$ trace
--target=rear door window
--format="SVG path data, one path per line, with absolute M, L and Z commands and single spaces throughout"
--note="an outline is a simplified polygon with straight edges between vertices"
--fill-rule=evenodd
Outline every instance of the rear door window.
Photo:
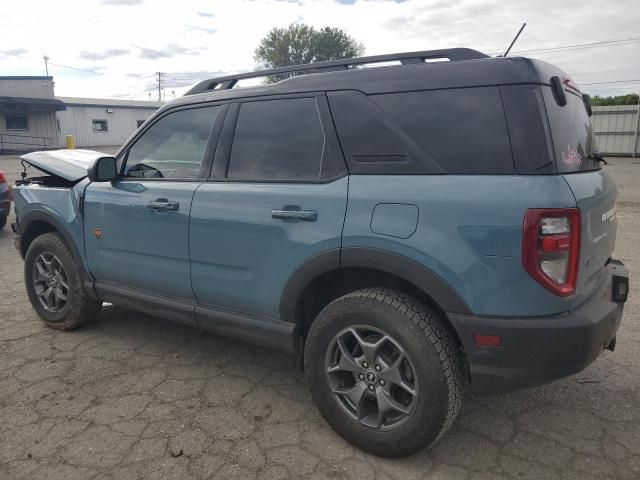
M 596 170 L 601 169 L 600 162 L 588 156 L 594 151 L 591 123 L 582 97 L 566 89 L 565 93 L 567 101 L 566 105 L 560 106 L 557 102 L 550 87 L 542 88 L 555 152 L 557 171 L 563 173 Z
M 336 170 L 333 165 L 333 155 L 327 139 L 315 98 L 309 97 L 245 102 L 240 105 L 229 161 L 227 177 L 234 180 L 259 181 L 318 181 L 336 176 Z

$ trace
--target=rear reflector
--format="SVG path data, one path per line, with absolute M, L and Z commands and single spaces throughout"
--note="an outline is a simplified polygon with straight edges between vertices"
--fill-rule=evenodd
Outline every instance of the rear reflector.
M 568 250 L 571 245 L 571 234 L 560 234 L 558 235 L 547 235 L 543 236 L 542 241 L 542 251 L 546 253 L 564 250 Z
M 628 281 L 628 277 L 614 276 L 612 280 L 612 288 L 613 300 L 619 302 L 626 302 L 628 295 L 629 286 Z
M 551 292 L 559 296 L 568 296 L 574 294 L 577 280 L 580 237 L 580 211 L 574 207 L 569 209 L 530 209 L 525 212 L 522 246 L 522 262 L 525 269 L 534 279 Z
M 491 347 L 500 347 L 501 343 L 501 337 L 498 335 L 486 334 L 472 333 L 474 344 L 478 346 Z

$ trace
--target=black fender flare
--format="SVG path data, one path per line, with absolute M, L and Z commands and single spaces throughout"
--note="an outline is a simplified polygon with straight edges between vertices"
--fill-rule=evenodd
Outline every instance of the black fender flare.
M 69 248 L 76 262 L 80 267 L 80 274 L 85 285 L 91 284 L 91 292 L 93 289 L 93 278 L 81 256 L 80 252 L 76 244 L 73 240 L 65 223 L 54 215 L 48 212 L 40 210 L 34 210 L 25 214 L 20 220 L 17 230 L 18 235 L 23 236 L 28 230 L 30 225 L 38 221 L 44 222 L 50 224 L 63 238 L 66 244 Z M 20 252 L 24 259 L 26 255 L 26 251 L 22 243 Z
M 296 324 L 296 309 L 300 296 L 312 281 L 325 273 L 342 268 L 357 267 L 373 269 L 394 275 L 407 281 L 429 296 L 445 313 L 455 313 L 468 314 L 472 313 L 465 301 L 452 287 L 448 282 L 427 267 L 408 257 L 381 249 L 368 247 L 345 247 L 325 251 L 310 258 L 293 273 L 287 282 L 283 291 L 280 302 L 280 312 L 281 320 L 288 323 Z

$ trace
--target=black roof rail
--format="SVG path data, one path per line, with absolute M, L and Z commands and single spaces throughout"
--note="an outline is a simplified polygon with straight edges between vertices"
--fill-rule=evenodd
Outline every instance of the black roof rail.
M 489 58 L 489 56 L 475 50 L 466 48 L 445 49 L 391 54 L 343 59 L 262 70 L 208 79 L 200 82 L 190 89 L 185 95 L 192 95 L 214 90 L 224 90 L 233 88 L 240 79 L 257 78 L 282 74 L 305 72 L 309 73 L 313 72 L 332 71 L 349 69 L 357 65 L 398 61 L 402 64 L 408 64 L 423 63 L 429 60 L 444 59 L 451 61 L 457 61 L 474 59 Z

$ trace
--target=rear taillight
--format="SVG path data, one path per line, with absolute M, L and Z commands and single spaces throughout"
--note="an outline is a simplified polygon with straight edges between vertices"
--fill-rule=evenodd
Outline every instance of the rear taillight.
M 6 182 L 6 178 L 4 173 L 1 169 L 0 172 L 0 183 L 4 183 Z
M 523 266 L 529 274 L 548 290 L 559 296 L 568 296 L 574 294 L 577 280 L 580 239 L 580 211 L 574 208 L 569 209 L 528 209 L 525 213 L 523 230 L 522 257 Z

